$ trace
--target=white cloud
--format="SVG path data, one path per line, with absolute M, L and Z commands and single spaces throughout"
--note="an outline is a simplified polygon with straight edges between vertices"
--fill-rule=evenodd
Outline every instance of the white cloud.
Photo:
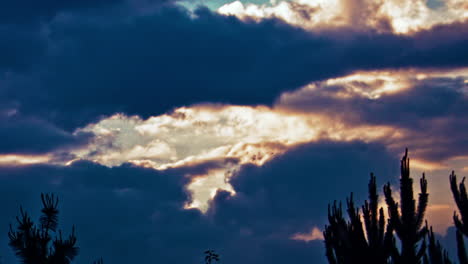
M 467 69 L 448 71 L 422 71 L 414 69 L 405 71 L 384 71 L 358 72 L 350 75 L 309 84 L 295 91 L 282 94 L 274 107 L 221 105 L 207 104 L 179 108 L 170 113 L 143 119 L 139 117 L 116 114 L 80 129 L 75 132 L 92 132 L 95 136 L 93 142 L 84 148 L 72 150 L 72 154 L 78 159 L 90 160 L 108 166 L 116 166 L 128 162 L 141 166 L 149 167 L 161 170 L 198 164 L 209 161 L 218 161 L 229 160 L 201 175 L 189 175 L 194 180 L 186 188 L 193 193 L 193 200 L 187 203 L 186 207 L 196 207 L 206 211 L 209 201 L 219 189 L 236 194 L 227 181 L 242 164 L 254 164 L 259 166 L 299 144 L 323 140 L 349 141 L 354 140 L 361 140 L 366 142 L 377 141 L 384 143 L 391 149 L 402 149 L 401 144 L 394 144 L 405 138 L 407 131 L 388 125 L 371 125 L 347 119 L 349 115 L 333 115 L 334 109 L 328 109 L 326 104 L 318 111 L 299 108 L 304 101 L 305 106 L 311 98 L 347 98 L 358 97 L 374 100 L 379 100 L 388 95 L 410 89 L 418 82 L 427 78 L 466 78 L 468 74 Z M 415 165 L 428 164 L 421 161 Z M 353 109 L 349 109 L 351 115 Z
M 35 164 L 46 163 L 51 161 L 52 160 L 51 156 L 47 154 L 41 155 L 32 155 L 10 154 L 0 154 L 0 166 L 18 166 Z
M 293 25 L 302 27 L 309 30 L 331 27 L 352 27 L 356 29 L 371 28 L 381 31 L 387 31 L 392 30 L 398 33 L 408 33 L 413 31 L 431 27 L 436 24 L 465 20 L 468 16 L 468 5 L 462 0 L 447 0 L 439 9 L 431 9 L 425 0 L 347 0 L 303 0 L 281 1 L 264 4 L 244 3 L 238 0 L 219 7 L 218 12 L 224 15 L 233 15 L 243 19 L 250 19 L 279 18 Z

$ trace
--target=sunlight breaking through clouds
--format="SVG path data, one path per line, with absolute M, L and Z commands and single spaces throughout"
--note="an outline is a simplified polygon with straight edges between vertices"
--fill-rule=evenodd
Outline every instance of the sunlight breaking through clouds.
M 51 156 L 49 155 L 30 155 L 10 154 L 0 154 L 0 166 L 22 166 L 26 165 L 37 164 L 46 163 L 51 161 Z
M 294 91 L 283 93 L 273 107 L 259 106 L 243 106 L 216 104 L 205 104 L 178 108 L 169 113 L 144 119 L 123 114 L 116 114 L 77 130 L 75 133 L 92 133 L 94 137 L 90 144 L 71 150 L 75 160 L 84 159 L 108 166 L 116 166 L 127 163 L 159 170 L 196 166 L 212 162 L 217 163 L 216 167 L 208 168 L 204 173 L 196 175 L 185 175 L 193 181 L 185 188 L 192 193 L 192 201 L 187 201 L 186 208 L 197 208 L 205 212 L 217 190 L 225 190 L 235 196 L 235 191 L 229 183 L 229 179 L 234 175 L 242 165 L 249 164 L 260 166 L 298 145 L 321 140 L 379 142 L 396 153 L 410 144 L 418 158 L 413 164 L 418 168 L 433 169 L 442 168 L 442 164 L 422 158 L 418 153 L 426 153 L 429 142 L 436 142 L 434 138 L 422 137 L 419 133 L 398 124 L 382 122 L 372 123 L 366 115 L 371 114 L 376 103 L 379 111 L 386 111 L 385 100 L 413 91 L 418 86 L 444 85 L 450 90 L 452 85 L 462 83 L 467 80 L 468 73 L 466 68 L 448 71 L 411 69 L 404 71 L 378 71 L 358 72 L 345 76 L 312 83 Z M 463 86 L 452 89 L 464 90 Z M 395 99 L 391 99 L 389 103 L 394 104 Z M 435 148 L 434 144 L 430 144 L 430 148 Z M 69 161 L 65 164 L 71 164 L 73 160 Z
M 161 170 L 198 164 L 205 162 L 232 159 L 236 161 L 224 163 L 223 168 L 209 171 L 206 175 L 197 175 L 188 187 L 195 199 L 187 206 L 206 210 L 210 199 L 215 195 L 217 189 L 226 190 L 234 194 L 235 192 L 227 181 L 241 164 L 253 164 L 260 166 L 274 157 L 283 153 L 289 148 L 298 144 L 321 140 L 351 141 L 356 140 L 370 141 L 389 136 L 393 133 L 392 127 L 378 126 L 348 126 L 340 121 L 311 113 L 306 115 L 294 114 L 262 106 L 256 107 L 221 105 L 201 105 L 176 109 L 174 112 L 144 120 L 138 117 L 118 114 L 89 125 L 80 131 L 95 134 L 95 141 L 87 148 L 77 150 L 73 153 L 80 159 L 85 159 L 109 166 L 115 166 L 128 162 L 141 166 L 150 167 Z
M 333 27 L 351 27 L 355 29 L 374 29 L 385 32 L 391 31 L 404 34 L 429 28 L 436 24 L 451 23 L 458 21 L 464 21 L 468 16 L 468 6 L 464 1 L 454 0 L 446 0 L 440 7 L 433 9 L 428 6 L 427 1 L 421 0 L 410 1 L 392 0 L 379 1 L 363 0 L 310 0 L 276 1 L 265 4 L 256 4 L 237 0 L 217 8 L 219 13 L 225 15 L 233 15 L 242 19 L 253 19 L 258 20 L 268 18 L 279 18 L 290 24 L 310 30 Z

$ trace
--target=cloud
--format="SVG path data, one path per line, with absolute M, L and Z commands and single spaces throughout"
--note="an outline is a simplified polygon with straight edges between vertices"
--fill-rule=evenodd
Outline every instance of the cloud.
M 87 134 L 87 140 L 79 144 L 63 142 L 50 148 L 54 153 L 40 152 L 50 155 L 45 158 L 9 156 L 3 157 L 3 163 L 59 162 L 68 165 L 74 160 L 88 160 L 107 166 L 119 166 L 125 163 L 161 170 L 206 164 L 210 163 L 214 166 L 198 172 L 186 170 L 184 176 L 191 178 L 188 188 L 193 198 L 184 205 L 188 208 L 198 208 L 204 211 L 209 208 L 209 202 L 220 189 L 235 194 L 237 190 L 230 185 L 229 180 L 243 165 L 250 164 L 261 166 L 299 145 L 326 140 L 345 142 L 356 140 L 381 143 L 395 155 L 408 146 L 418 158 L 414 164 L 417 168 L 428 169 L 446 167 L 442 162 L 458 157 L 468 156 L 464 147 L 464 135 L 455 128 L 464 128 L 466 103 L 466 68 L 448 71 L 416 69 L 393 71 L 381 71 L 359 72 L 350 75 L 312 83 L 296 91 L 282 94 L 273 107 L 259 106 L 241 106 L 217 104 L 204 104 L 178 108 L 165 114 L 146 118 L 117 114 L 88 125 L 69 134 L 73 138 Z M 64 156 L 53 148 L 68 150 L 69 154 Z
M 383 72 L 358 73 L 354 75 L 322 82 L 313 83 L 295 92 L 283 94 L 278 101 L 277 106 L 303 113 L 310 112 L 316 114 L 320 113 L 341 118 L 345 123 L 367 125 L 386 125 L 394 128 L 400 135 L 397 139 L 393 138 L 386 139 L 387 145 L 396 149 L 401 149 L 406 146 L 414 150 L 414 154 L 420 158 L 429 161 L 440 161 L 459 156 L 467 156 L 465 139 L 462 132 L 467 125 L 467 118 L 466 114 L 468 109 L 467 82 L 468 76 L 465 70 L 451 72 L 427 72 L 423 71 Z
M 467 27 L 465 23 L 442 25 L 407 36 L 370 31 L 358 32 L 348 29 L 332 29 L 314 33 L 290 26 L 278 20 L 271 19 L 258 22 L 244 22 L 232 17 L 226 17 L 201 8 L 193 14 L 179 7 L 166 6 L 148 14 L 121 15 L 110 12 L 104 16 L 74 15 L 56 18 L 44 26 L 47 38 L 47 53 L 34 66 L 33 71 L 4 74 L 5 94 L 4 101 L 18 103 L 20 113 L 38 116 L 70 131 L 106 116 L 120 112 L 147 117 L 161 114 L 177 107 L 206 102 L 252 105 L 271 104 L 282 92 L 296 89 L 311 82 L 344 75 L 356 70 L 414 67 L 453 67 L 466 65 Z
M 376 173 L 381 184 L 387 181 L 397 179 L 398 160 L 388 153 L 383 146 L 376 144 L 365 144 L 361 142 L 320 142 L 302 145 L 295 148 L 260 167 L 247 165 L 229 181 L 236 192 L 236 196 L 217 195 L 208 213 L 213 213 L 218 221 L 232 221 L 237 226 L 255 226 L 254 230 L 263 234 L 275 235 L 287 239 L 299 232 L 304 233 L 309 232 L 313 226 L 325 224 L 327 208 L 327 204 L 336 200 L 342 200 L 352 192 L 356 194 L 357 201 L 363 201 L 366 195 L 366 189 L 370 171 Z
M 322 240 L 308 242 L 292 240 L 291 235 L 309 231 L 314 225 L 321 226 L 326 218 L 326 203 L 351 191 L 365 189 L 369 170 L 375 170 L 381 181 L 392 178 L 396 171 L 395 160 L 386 153 L 382 146 L 354 142 L 350 143 L 321 143 L 300 147 L 262 167 L 246 166 L 232 181 L 238 194 L 230 196 L 219 193 L 209 214 L 203 215 L 197 210 L 183 209 L 190 196 L 185 187 L 190 179 L 183 176 L 186 170 L 197 171 L 201 168 L 180 168 L 161 171 L 125 164 L 111 168 L 85 161 L 75 162 L 68 166 L 50 165 L 40 165 L 17 167 L 0 166 L 0 200 L 4 206 L 0 226 L 0 231 L 6 234 L 9 221 L 13 221 L 20 204 L 35 218 L 39 215 L 39 192 L 55 192 L 60 198 L 60 227 L 67 233 L 74 223 L 77 229 L 80 257 L 77 261 L 90 263 L 101 255 L 105 261 L 116 263 L 159 261 L 170 263 L 175 261 L 192 262 L 202 261 L 202 252 L 208 248 L 216 249 L 225 263 L 257 263 L 261 260 L 267 260 L 271 263 L 282 263 L 292 256 L 297 263 L 315 262 L 325 263 Z M 14 262 L 13 253 L 7 247 L 6 236 L 0 236 L 0 249 L 6 262 Z M 332 184 L 336 179 L 351 184 L 341 186 Z M 336 161 L 343 165 L 336 167 Z
M 214 161 L 218 165 L 201 173 L 189 172 L 185 175 L 193 179 L 188 188 L 193 195 L 193 201 L 186 205 L 189 207 L 196 207 L 204 211 L 208 209 L 208 203 L 214 196 L 217 190 L 225 190 L 235 194 L 235 190 L 228 183 L 229 178 L 244 164 L 252 164 L 260 166 L 300 144 L 330 139 L 340 141 L 362 140 L 367 142 L 385 138 L 394 133 L 391 127 L 379 126 L 374 127 L 346 125 L 341 121 L 328 118 L 322 115 L 296 115 L 263 106 L 251 107 L 247 106 L 215 105 L 206 104 L 190 107 L 179 108 L 170 113 L 149 118 L 144 120 L 136 116 L 128 116 L 120 114 L 107 118 L 78 130 L 74 133 L 93 134 L 93 139 L 90 144 L 70 151 L 71 158 L 89 160 L 108 166 L 118 166 L 127 162 L 137 165 L 162 170 L 169 168 L 179 168 Z
M 4 81 L 6 78 L 5 73 L 18 71 L 23 72 L 31 70 L 35 64 L 39 63 L 42 58 L 46 55 L 47 49 L 47 39 L 43 31 L 15 25 L 2 25 L 0 22 L 0 33 L 2 37 L 0 40 L 0 55 L 2 59 L 0 62 L 0 84 L 5 87 Z
M 0 108 L 0 138 L 3 138 L 0 142 L 0 154 L 49 154 L 55 151 L 59 151 L 63 152 L 73 148 L 77 148 L 86 145 L 89 141 L 91 137 L 91 133 L 80 132 L 74 133 L 70 133 L 59 128 L 45 121 L 31 117 L 23 116 L 17 113 L 15 109 L 10 109 L 6 108 L 2 110 Z
M 322 231 L 317 227 L 313 227 L 310 232 L 311 233 L 298 233 L 294 234 L 291 238 L 295 240 L 300 240 L 308 242 L 310 241 L 317 240 L 322 240 L 324 239 L 323 235 L 323 231 Z
M 225 4 L 216 10 L 222 15 L 232 15 L 244 20 L 252 19 L 257 20 L 272 18 L 278 18 L 289 24 L 313 31 L 321 30 L 329 28 L 350 27 L 356 30 L 374 30 L 382 32 L 394 32 L 400 34 L 409 34 L 419 30 L 428 29 L 436 25 L 463 21 L 468 17 L 467 13 L 468 7 L 458 1 L 446 1 L 436 9 L 431 8 L 427 2 L 422 0 L 412 1 L 389 0 L 385 1 L 353 0 L 330 0 L 326 1 L 296 0 L 294 1 L 272 1 L 268 3 L 259 4 L 236 1 Z
M 2 1 L 0 4 L 0 24 L 35 24 L 47 22 L 60 15 L 67 14 L 93 12 L 103 13 L 122 8 L 130 9 L 135 8 L 141 9 L 154 7 L 156 5 L 172 2 L 168 0 L 112 0 L 70 0 L 63 1 L 49 0 L 39 1 L 29 0 L 19 0 L 17 1 Z

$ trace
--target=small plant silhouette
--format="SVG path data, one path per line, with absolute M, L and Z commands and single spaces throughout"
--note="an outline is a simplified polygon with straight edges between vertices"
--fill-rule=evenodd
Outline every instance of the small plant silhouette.
M 220 260 L 220 258 L 218 254 L 213 250 L 207 250 L 203 253 L 205 253 L 205 263 L 207 264 L 211 264 L 215 260 L 217 264 Z
M 61 230 L 57 231 L 58 221 L 58 198 L 51 194 L 41 194 L 41 199 L 43 207 L 41 211 L 42 214 L 39 220 L 39 224 L 35 224 L 24 210 L 20 206 L 20 216 L 15 217 L 18 225 L 15 230 L 11 224 L 8 235 L 10 240 L 9 244 L 13 249 L 23 264 L 69 264 L 78 254 L 79 249 L 76 245 L 75 227 L 73 227 L 71 233 L 67 239 L 63 239 Z M 55 233 L 55 239 L 51 236 Z

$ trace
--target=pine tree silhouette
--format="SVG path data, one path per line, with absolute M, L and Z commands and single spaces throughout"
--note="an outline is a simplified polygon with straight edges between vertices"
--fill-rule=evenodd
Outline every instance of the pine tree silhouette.
M 346 221 L 343 217 L 341 203 L 337 206 L 336 200 L 328 209 L 328 215 L 329 225 L 325 226 L 324 235 L 327 260 L 332 264 L 357 263 L 387 263 L 392 245 L 392 231 L 388 225 L 385 231 L 385 218 L 383 208 L 378 209 L 378 197 L 375 177 L 372 173 L 368 186 L 369 194 L 369 199 L 362 208 L 365 227 L 364 231 L 359 209 L 355 208 L 352 192 L 349 199 L 347 199 L 347 213 L 350 221 Z
M 41 194 L 41 199 L 43 207 L 41 211 L 42 213 L 38 226 L 34 223 L 26 212 L 20 206 L 20 216 L 15 217 L 18 225 L 15 231 L 10 224 L 10 230 L 8 234 L 10 240 L 9 244 L 15 252 L 16 256 L 19 257 L 23 264 L 69 264 L 78 254 L 79 248 L 75 246 L 76 242 L 75 230 L 74 226 L 71 233 L 67 239 L 63 239 L 61 231 L 57 231 L 58 221 L 58 199 L 52 194 Z M 54 233 L 55 237 L 51 237 Z
M 392 259 L 395 264 L 412 264 L 421 263 L 426 250 L 426 244 L 423 239 L 428 231 L 426 227 L 422 225 L 424 216 L 428 201 L 427 184 L 424 173 L 420 181 L 421 193 L 419 194 L 418 205 L 416 209 L 413 193 L 413 180 L 410 176 L 409 160 L 408 155 L 407 148 L 401 162 L 400 195 L 400 205 L 393 199 L 391 187 L 389 183 L 384 186 L 384 193 L 386 202 L 388 207 L 389 217 L 389 223 L 401 242 L 401 250 L 392 250 Z
M 463 178 L 458 187 L 455 173 L 453 170 L 449 177 L 451 189 L 455 201 L 461 216 L 461 220 L 456 212 L 454 212 L 453 220 L 457 230 L 456 229 L 457 247 L 458 257 L 460 264 L 468 264 L 468 259 L 464 242 L 463 236 L 468 236 L 468 198 L 464 182 L 465 178 Z
M 430 231 L 427 234 L 427 235 L 429 242 L 428 248 L 427 250 L 429 254 L 425 254 L 423 263 L 426 264 L 452 264 L 452 261 L 450 259 L 446 250 L 444 250 L 439 241 L 436 240 L 433 231 L 432 227 L 428 228 L 428 225 L 426 220 L 426 229 Z

